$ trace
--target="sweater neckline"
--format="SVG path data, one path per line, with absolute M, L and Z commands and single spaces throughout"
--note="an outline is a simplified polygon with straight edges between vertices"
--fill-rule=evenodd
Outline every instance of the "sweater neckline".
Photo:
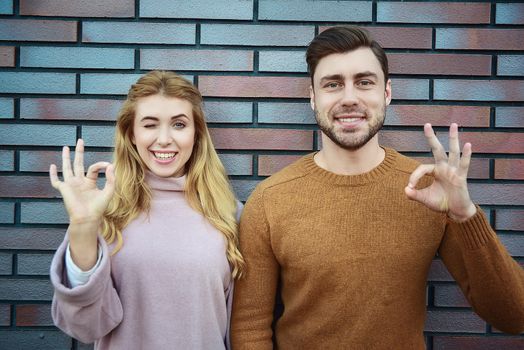
M 155 192 L 184 192 L 186 179 L 186 175 L 179 177 L 161 177 L 155 174 L 148 170 L 146 173 L 145 179 L 151 190 Z
M 370 171 L 362 174 L 354 175 L 340 175 L 326 170 L 317 165 L 313 158 L 317 152 L 305 156 L 304 161 L 304 165 L 306 172 L 316 179 L 321 182 L 326 182 L 334 185 L 351 186 L 355 186 L 364 185 L 368 183 L 374 182 L 385 176 L 394 166 L 397 160 L 397 152 L 390 148 L 386 147 L 382 147 L 385 152 L 384 160 L 376 167 Z

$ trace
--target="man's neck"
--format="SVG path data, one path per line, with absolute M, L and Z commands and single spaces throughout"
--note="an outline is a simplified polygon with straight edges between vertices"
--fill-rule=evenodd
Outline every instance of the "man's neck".
M 314 160 L 317 165 L 322 168 L 333 173 L 341 175 L 357 175 L 369 172 L 380 164 L 385 159 L 385 151 L 379 146 L 378 139 L 378 135 L 376 135 L 362 147 L 356 150 L 349 150 L 342 148 L 334 143 L 326 136 L 322 133 L 322 141 L 323 145 L 321 150 L 315 155 Z

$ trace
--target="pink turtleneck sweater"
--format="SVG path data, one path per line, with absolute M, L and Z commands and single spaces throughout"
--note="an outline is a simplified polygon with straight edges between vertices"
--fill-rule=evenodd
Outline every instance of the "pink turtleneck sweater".
M 68 285 L 64 260 L 68 241 L 67 236 L 55 254 L 51 267 L 51 280 L 55 288 L 52 311 L 55 324 L 66 333 L 85 343 L 95 342 L 95 349 L 225 349 L 228 332 L 233 284 L 226 254 L 225 237 L 189 206 L 183 191 L 185 178 L 160 178 L 149 173 L 147 179 L 153 194 L 149 216 L 144 213 L 134 220 L 123 230 L 124 247 L 112 257 L 111 250 L 103 239 L 99 239 L 102 249 L 102 260 L 86 284 L 71 289 Z

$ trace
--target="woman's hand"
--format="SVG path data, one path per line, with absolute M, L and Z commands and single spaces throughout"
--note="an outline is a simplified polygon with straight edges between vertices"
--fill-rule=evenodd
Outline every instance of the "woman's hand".
M 69 147 L 65 146 L 62 152 L 62 162 L 63 182 L 58 179 L 56 166 L 52 164 L 49 170 L 51 185 L 61 193 L 70 221 L 69 231 L 70 247 L 73 260 L 81 269 L 86 270 L 93 266 L 97 258 L 97 236 L 104 213 L 114 193 L 115 181 L 113 164 L 106 162 L 98 162 L 90 166 L 86 174 L 84 170 L 84 145 L 83 140 L 79 139 L 76 146 L 73 168 L 71 167 L 70 152 Z M 100 171 L 105 169 L 106 183 L 103 189 L 99 189 L 96 182 Z

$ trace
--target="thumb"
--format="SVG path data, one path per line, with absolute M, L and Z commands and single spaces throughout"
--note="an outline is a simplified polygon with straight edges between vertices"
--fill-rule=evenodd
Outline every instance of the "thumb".
M 418 190 L 408 185 L 408 186 L 405 187 L 405 193 L 408 198 L 408 199 L 417 201 L 423 203 L 424 203 L 424 196 L 421 190 Z

